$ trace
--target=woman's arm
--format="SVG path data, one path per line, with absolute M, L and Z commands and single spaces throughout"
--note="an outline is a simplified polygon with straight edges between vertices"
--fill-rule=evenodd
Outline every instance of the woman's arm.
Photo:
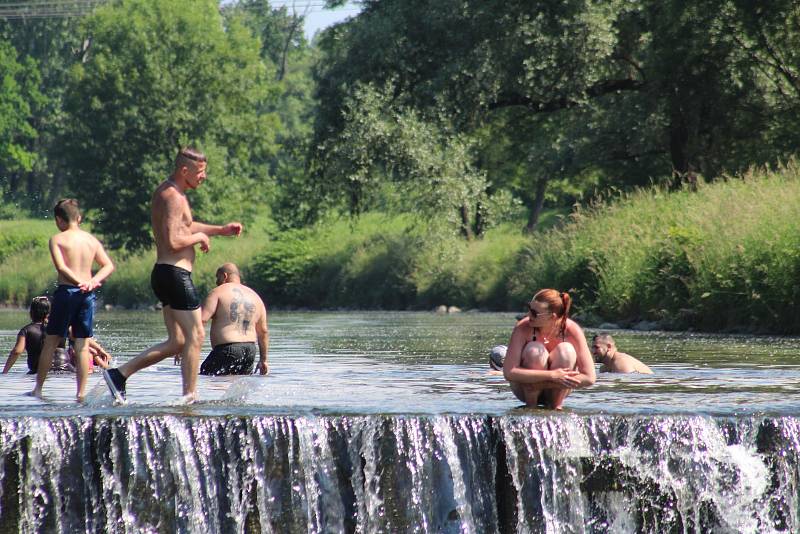
M 105 369 L 109 367 L 111 356 L 101 345 L 92 338 L 87 338 L 90 356 L 92 357 L 95 364 Z
M 24 335 L 18 335 L 17 340 L 14 346 L 9 354 L 7 361 L 4 368 L 2 372 L 4 374 L 8 373 L 11 367 L 13 366 L 20 354 L 25 351 L 26 344 Z
M 558 370 L 540 370 L 528 369 L 521 367 L 521 360 L 523 351 L 530 333 L 529 319 L 526 317 L 519 321 L 513 330 L 511 338 L 503 364 L 503 374 L 505 379 L 510 382 L 529 384 L 535 384 L 552 386 L 561 384 L 556 375 Z
M 576 376 L 580 383 L 579 387 L 587 387 L 593 385 L 596 380 L 595 365 L 582 328 L 572 320 L 568 320 L 567 329 L 567 338 L 575 349 L 577 357 L 576 364 L 576 368 L 578 372 Z

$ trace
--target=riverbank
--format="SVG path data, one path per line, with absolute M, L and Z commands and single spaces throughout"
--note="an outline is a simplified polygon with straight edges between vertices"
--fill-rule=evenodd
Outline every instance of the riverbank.
M 556 287 L 572 291 L 577 312 L 587 324 L 616 323 L 626 328 L 639 323 L 661 328 L 791 334 L 800 333 L 800 237 L 796 228 L 800 213 L 800 173 L 795 162 L 778 171 L 753 173 L 712 184 L 702 184 L 697 191 L 642 190 L 574 212 L 560 224 L 527 237 L 518 230 L 523 222 L 493 228 L 481 239 L 468 242 L 456 236 L 434 234 L 410 217 L 371 213 L 354 220 L 338 218 L 307 229 L 281 232 L 269 220 L 260 220 L 237 239 L 214 238 L 210 254 L 198 256 L 194 280 L 203 294 L 212 288 L 215 268 L 226 260 L 240 264 L 248 283 L 262 293 L 270 305 L 282 308 L 430 309 L 443 304 L 468 309 L 518 311 L 537 287 Z M 52 287 L 54 275 L 45 244 L 55 229 L 51 221 L 0 221 L 0 302 L 21 305 Z M 111 251 L 118 269 L 101 291 L 104 303 L 129 308 L 155 305 L 148 285 L 153 251 L 132 255 Z

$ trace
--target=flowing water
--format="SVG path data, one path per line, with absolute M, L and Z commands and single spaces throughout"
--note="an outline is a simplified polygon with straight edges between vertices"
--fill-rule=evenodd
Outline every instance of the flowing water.
M 795 532 L 800 530 L 800 418 L 800 340 L 672 333 L 613 332 L 621 349 L 638 357 L 654 369 L 654 376 L 600 374 L 594 387 L 570 394 L 563 413 L 521 408 L 501 377 L 487 374 L 490 346 L 506 342 L 515 319 L 512 314 L 344 313 L 272 313 L 269 377 L 199 377 L 200 403 L 180 406 L 180 372 L 169 359 L 130 378 L 127 406 L 114 406 L 98 374 L 91 377 L 88 404 L 74 403 L 74 376 L 57 374 L 47 380 L 43 402 L 22 395 L 34 385 L 22 357 L 9 375 L 0 375 L 0 532 Z M 97 338 L 121 362 L 165 336 L 159 313 L 148 312 L 107 312 L 97 315 Z M 26 315 L 5 311 L 0 314 L 0 349 L 7 353 Z

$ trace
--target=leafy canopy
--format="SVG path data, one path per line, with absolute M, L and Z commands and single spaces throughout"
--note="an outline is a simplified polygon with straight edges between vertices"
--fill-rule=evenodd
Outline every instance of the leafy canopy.
M 86 20 L 86 31 L 92 40 L 86 62 L 73 68 L 67 108 L 73 120 L 67 141 L 74 172 L 71 181 L 76 194 L 91 210 L 93 223 L 114 245 L 137 249 L 149 245 L 149 204 L 151 192 L 170 172 L 176 150 L 182 145 L 196 145 L 209 155 L 209 178 L 191 199 L 198 219 L 233 218 L 246 221 L 258 208 L 270 183 L 267 163 L 276 150 L 275 135 L 281 124 L 275 114 L 264 111 L 268 102 L 276 98 L 276 88 L 269 67 L 261 58 L 259 40 L 235 18 L 224 22 L 216 2 L 209 0 L 124 0 L 103 6 Z

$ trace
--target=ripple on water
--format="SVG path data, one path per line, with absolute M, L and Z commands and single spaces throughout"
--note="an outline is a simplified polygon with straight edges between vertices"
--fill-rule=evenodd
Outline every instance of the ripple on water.
M 519 405 L 501 376 L 488 375 L 488 349 L 507 340 L 515 320 L 512 314 L 468 314 L 441 316 L 428 313 L 355 312 L 351 313 L 273 313 L 270 318 L 270 375 L 266 377 L 199 377 L 200 404 L 188 407 L 178 405 L 181 389 L 180 369 L 168 359 L 133 376 L 128 384 L 128 405 L 114 407 L 98 373 L 90 377 L 89 401 L 82 407 L 74 402 L 75 384 L 73 375 L 51 376 L 46 384 L 44 401 L 22 395 L 33 387 L 33 377 L 27 374 L 22 357 L 8 375 L 0 375 L 0 409 L 11 415 L 83 413 L 313 413 L 400 414 L 476 413 L 497 414 L 515 413 Z M 573 392 L 565 403 L 568 410 L 579 413 L 606 413 L 797 414 L 800 404 L 800 363 L 797 358 L 800 341 L 796 338 L 766 338 L 678 333 L 614 331 L 620 349 L 640 358 L 656 371 L 653 376 L 600 374 L 594 387 Z M 102 312 L 98 314 L 97 337 L 121 363 L 135 355 L 138 350 L 160 340 L 165 330 L 157 312 Z M 25 313 L 4 311 L 0 313 L 0 347 L 5 351 L 12 346 L 18 328 L 25 323 Z

